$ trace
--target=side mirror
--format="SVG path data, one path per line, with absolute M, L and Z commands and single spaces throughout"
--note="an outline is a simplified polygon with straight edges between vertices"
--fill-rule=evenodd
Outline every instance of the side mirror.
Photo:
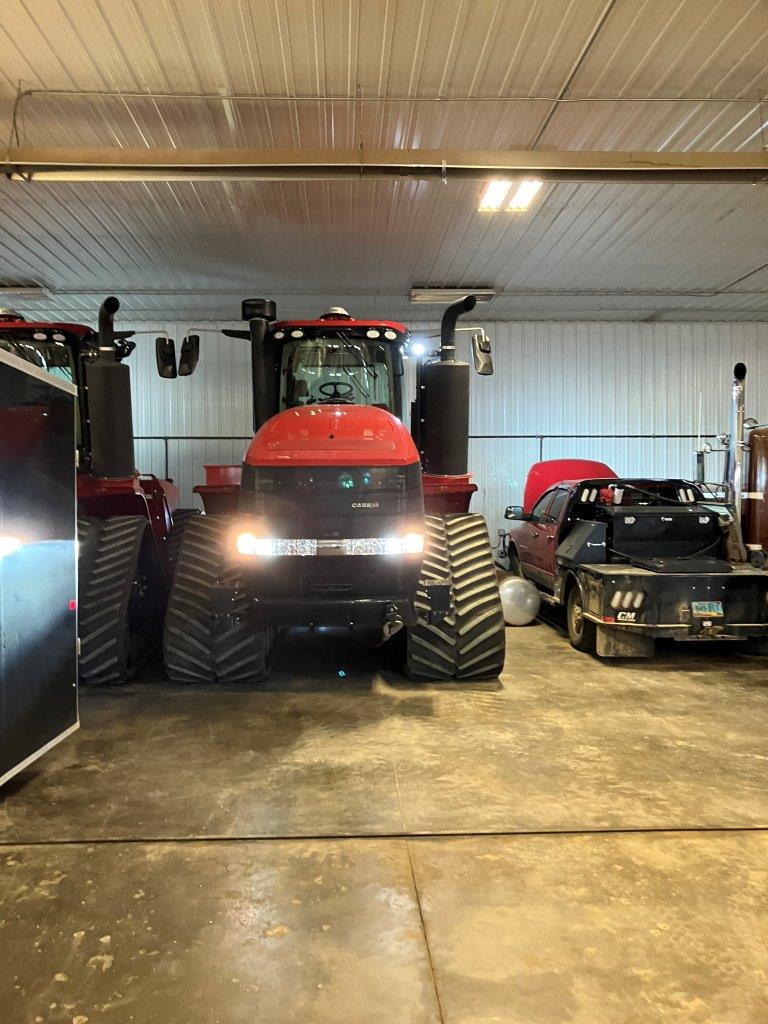
M 180 357 L 178 365 L 178 376 L 185 376 L 191 375 L 196 367 L 199 359 L 200 341 L 199 335 L 195 334 L 191 334 L 183 339 Z
M 177 376 L 177 367 L 176 360 L 175 343 L 173 339 L 161 336 L 156 338 L 156 357 L 158 374 L 161 378 L 170 379 L 175 379 Z
M 471 341 L 474 365 L 476 372 L 481 375 L 492 375 L 494 371 L 490 340 L 483 330 L 471 336 Z
M 504 518 L 508 520 L 523 520 L 524 518 L 523 506 L 511 505 L 505 509 Z

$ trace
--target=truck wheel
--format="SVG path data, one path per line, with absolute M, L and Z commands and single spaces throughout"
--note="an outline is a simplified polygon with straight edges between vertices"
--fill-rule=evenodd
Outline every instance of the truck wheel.
M 148 522 L 143 516 L 122 516 L 103 519 L 78 519 L 80 547 L 79 570 L 79 612 L 78 625 L 80 641 L 79 680 L 84 685 L 120 684 L 129 680 L 160 641 L 166 593 L 158 551 Z
M 519 556 L 515 547 L 511 546 L 508 549 L 508 570 L 510 574 L 522 577 L 522 572 L 521 570 Z
M 567 603 L 567 622 L 568 634 L 571 645 L 577 650 L 587 653 L 594 653 L 596 646 L 596 639 L 597 635 L 596 624 L 585 617 L 581 594 L 578 584 L 573 584 L 570 590 Z
M 416 606 L 417 622 L 407 632 L 406 672 L 413 679 L 478 679 L 497 678 L 503 667 L 505 648 L 505 628 L 496 572 L 485 520 L 478 514 L 451 514 L 425 517 L 425 549 L 421 577 L 423 581 L 450 584 L 450 603 L 448 613 L 442 618 L 432 617 L 428 587 L 417 590 Z
M 248 598 L 240 596 L 231 616 L 215 616 L 213 606 L 214 589 L 220 583 L 237 587 L 237 574 L 227 562 L 223 541 L 230 521 L 225 517 L 201 515 L 193 518 L 187 525 L 178 558 L 165 621 L 164 652 L 167 673 L 173 681 L 187 683 L 243 683 L 263 680 L 270 671 L 274 646 L 274 630 L 270 627 L 254 628 L 244 621 Z

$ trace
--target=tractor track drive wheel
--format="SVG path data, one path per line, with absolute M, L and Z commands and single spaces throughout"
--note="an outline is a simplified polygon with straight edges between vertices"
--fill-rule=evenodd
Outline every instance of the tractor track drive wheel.
M 158 550 L 147 519 L 141 516 L 117 516 L 104 519 L 78 517 L 79 563 L 79 615 L 78 624 L 80 641 L 79 680 L 84 685 L 123 684 L 132 677 L 160 641 L 166 592 Z
M 172 681 L 186 683 L 248 683 L 263 680 L 271 668 L 275 634 L 271 627 L 257 627 L 246 622 L 247 597 L 238 597 L 230 614 L 217 615 L 214 606 L 214 591 L 219 584 L 236 587 L 238 580 L 236 571 L 228 562 L 225 551 L 225 542 L 229 521 L 226 517 L 201 515 L 191 518 L 187 524 L 177 561 L 165 622 L 164 647 L 166 669 Z
M 413 679 L 481 679 L 496 678 L 503 668 L 505 649 L 505 627 L 496 572 L 485 520 L 481 515 L 469 513 L 429 515 L 425 517 L 425 545 L 421 579 L 428 583 L 449 582 L 450 602 L 448 613 L 442 618 L 431 613 L 429 592 L 426 587 L 418 590 L 416 601 L 417 623 L 407 630 L 406 672 Z

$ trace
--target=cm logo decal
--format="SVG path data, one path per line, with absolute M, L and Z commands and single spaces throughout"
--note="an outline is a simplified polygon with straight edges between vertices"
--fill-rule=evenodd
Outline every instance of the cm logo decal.
M 616 622 L 636 622 L 636 611 L 618 611 L 616 615 Z

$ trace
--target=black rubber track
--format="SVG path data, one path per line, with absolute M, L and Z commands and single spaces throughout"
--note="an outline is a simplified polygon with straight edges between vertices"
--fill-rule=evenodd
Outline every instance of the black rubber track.
M 80 544 L 79 565 L 79 611 L 78 626 L 80 641 L 79 680 L 84 685 L 118 684 L 126 682 L 157 641 L 164 602 L 163 586 L 148 520 L 141 516 L 124 516 L 99 519 L 77 518 Z M 154 552 L 152 566 L 143 570 L 147 575 L 141 593 L 137 593 L 137 578 L 140 574 L 140 558 L 151 559 Z
M 232 616 L 213 616 L 213 591 L 218 582 L 237 586 L 237 574 L 227 562 L 223 542 L 230 522 L 226 517 L 200 515 L 192 518 L 187 524 L 178 558 L 165 620 L 164 649 L 166 670 L 173 681 L 188 683 L 235 683 L 258 682 L 268 674 L 274 645 L 274 631 L 269 628 L 254 628 L 241 621 L 247 610 L 245 596 L 239 599 Z
M 452 590 L 449 614 L 434 623 L 429 622 L 429 597 L 425 588 L 417 592 L 416 608 L 418 620 L 415 626 L 408 629 L 406 671 L 411 678 L 433 679 L 484 679 L 497 677 L 503 668 L 505 648 L 505 628 L 496 572 L 485 520 L 476 513 L 425 517 L 425 549 L 421 579 L 437 582 L 448 581 Z
M 189 522 L 194 518 L 201 514 L 198 509 L 192 508 L 183 508 L 174 510 L 172 518 L 172 526 L 168 536 L 166 549 L 171 566 L 175 566 L 181 549 L 184 533 Z

